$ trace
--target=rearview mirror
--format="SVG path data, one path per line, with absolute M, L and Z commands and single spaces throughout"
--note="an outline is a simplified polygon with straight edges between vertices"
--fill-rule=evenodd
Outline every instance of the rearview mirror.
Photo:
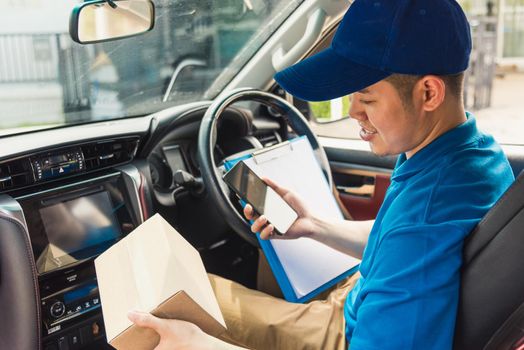
M 116 1 L 108 0 L 97 0 L 81 4 L 74 8 L 70 18 L 70 34 L 73 40 L 79 43 L 83 44 L 100 42 L 124 38 L 144 33 L 152 29 L 154 25 L 154 6 L 152 0 L 120 0 Z

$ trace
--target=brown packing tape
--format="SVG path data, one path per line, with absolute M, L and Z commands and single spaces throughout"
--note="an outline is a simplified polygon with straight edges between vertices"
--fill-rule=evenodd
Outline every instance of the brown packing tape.
M 158 344 L 160 340 L 158 333 L 151 329 L 147 329 L 132 325 L 112 340 L 109 344 L 118 350 L 151 350 L 155 348 Z
M 180 291 L 172 296 L 151 312 L 154 315 L 160 318 L 181 320 L 193 323 L 200 327 L 203 331 L 212 336 L 218 337 L 225 332 L 225 328 L 196 303 L 186 292 Z M 151 330 L 132 325 L 121 333 L 109 343 L 118 350 L 153 350 L 158 344 L 160 339 L 157 333 Z

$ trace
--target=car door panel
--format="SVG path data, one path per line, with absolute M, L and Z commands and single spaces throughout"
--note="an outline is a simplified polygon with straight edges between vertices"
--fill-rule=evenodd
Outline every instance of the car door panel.
M 390 176 L 396 162 L 396 157 L 391 156 L 385 157 L 378 157 L 365 148 L 369 145 L 359 140 L 339 139 L 320 137 L 320 141 L 323 145 L 330 163 L 333 176 L 333 180 L 338 192 L 340 202 L 354 220 L 365 220 L 374 219 L 383 201 L 387 189 L 390 183 Z M 502 145 L 503 150 L 506 154 L 516 177 L 524 168 L 524 147 L 513 145 Z
M 337 190 L 340 203 L 347 211 L 353 220 L 367 220 L 374 219 L 381 205 L 390 182 L 390 177 L 396 162 L 396 157 L 378 157 L 369 150 L 366 143 L 356 140 L 348 140 L 320 137 L 320 141 L 324 146 L 331 168 L 334 184 Z
M 370 220 L 375 218 L 382 203 L 390 183 L 390 174 L 381 171 L 375 172 L 370 170 L 364 171 L 347 166 L 334 165 L 332 169 L 335 185 L 338 191 L 341 202 L 354 220 Z M 353 185 L 347 186 L 348 182 Z

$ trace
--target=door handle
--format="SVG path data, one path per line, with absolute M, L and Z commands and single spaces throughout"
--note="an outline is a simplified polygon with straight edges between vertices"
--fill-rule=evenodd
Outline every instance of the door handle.
M 352 195 L 366 197 L 372 197 L 374 193 L 375 189 L 375 185 L 366 184 L 365 185 L 352 187 L 354 186 L 338 186 L 336 187 L 339 192 L 341 192 Z

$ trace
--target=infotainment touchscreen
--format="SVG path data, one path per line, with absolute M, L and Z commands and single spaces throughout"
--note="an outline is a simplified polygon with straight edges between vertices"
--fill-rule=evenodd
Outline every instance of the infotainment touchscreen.
M 102 249 L 109 243 L 115 241 L 120 235 L 120 229 L 114 213 L 115 209 L 112 205 L 111 200 L 107 191 L 103 191 L 70 200 L 64 201 L 41 207 L 39 213 L 48 244 L 37 257 L 37 269 L 41 274 L 52 270 L 90 257 L 97 254 L 97 248 Z

